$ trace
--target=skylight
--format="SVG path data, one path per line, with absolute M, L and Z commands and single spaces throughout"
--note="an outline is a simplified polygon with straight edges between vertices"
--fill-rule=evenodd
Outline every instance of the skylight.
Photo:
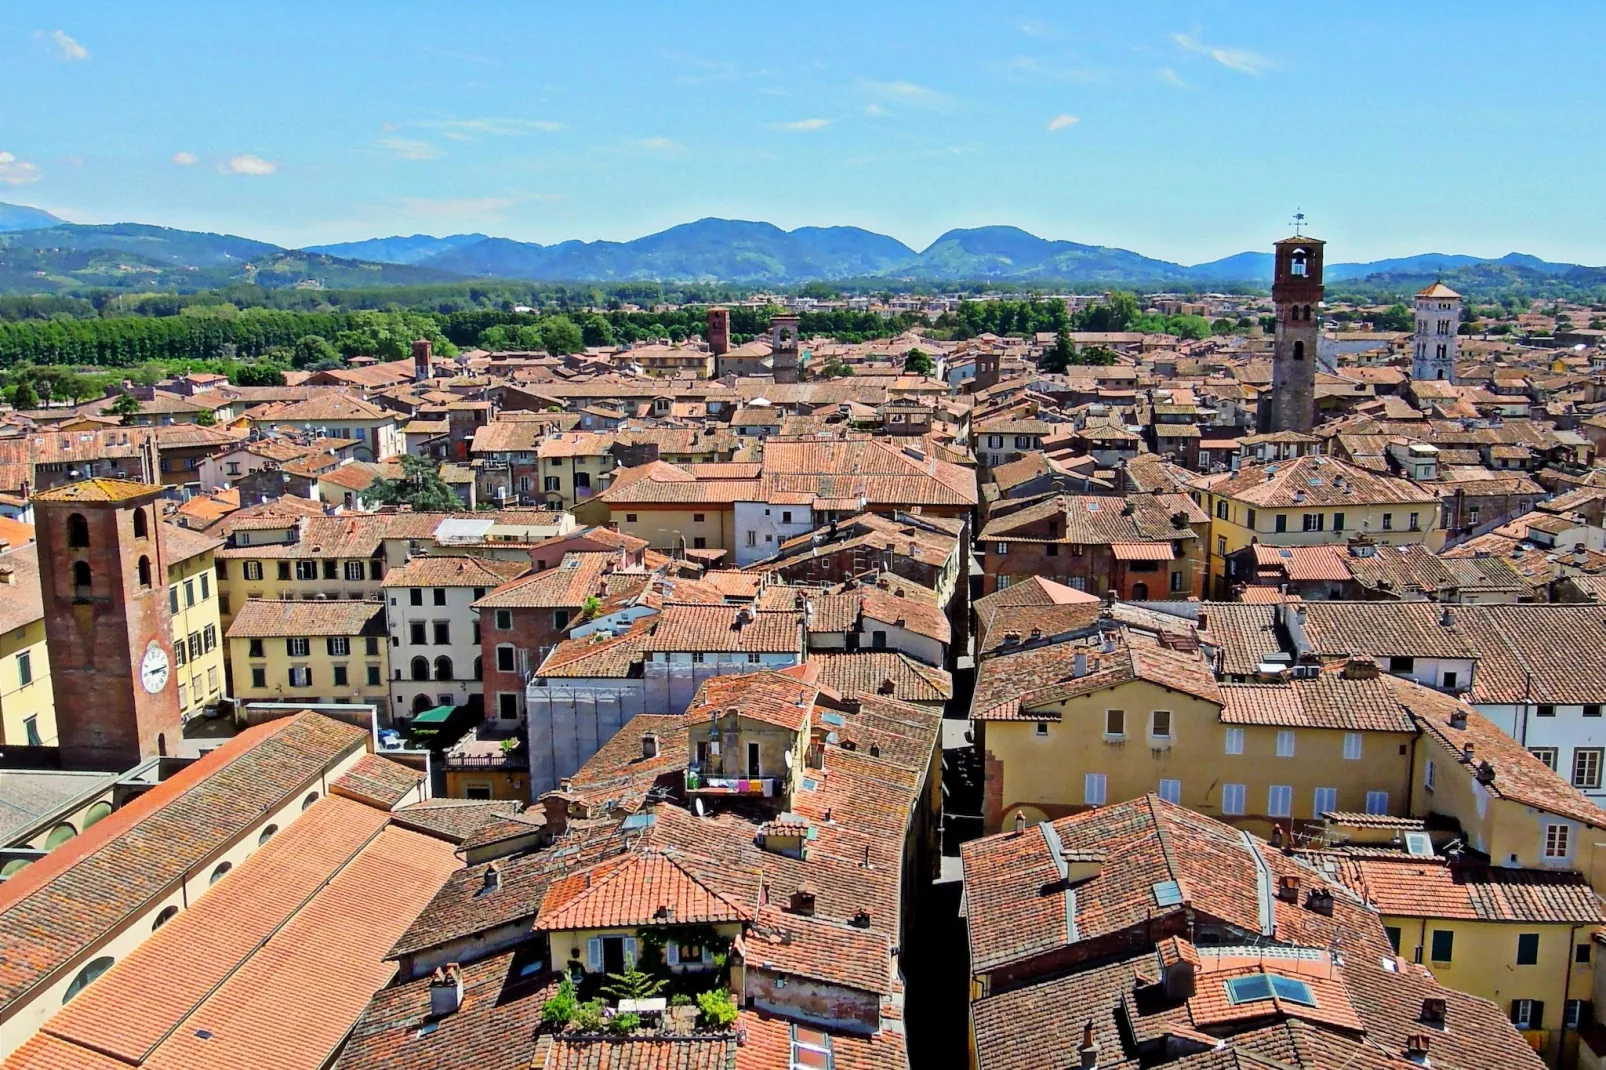
M 1229 1000 L 1233 1005 L 1237 1005 L 1271 999 L 1274 995 L 1281 1000 L 1313 1007 L 1317 1004 L 1307 984 L 1278 974 L 1268 973 L 1235 978 L 1225 983 Z
M 1410 855 L 1418 857 L 1431 857 L 1435 855 L 1430 836 L 1424 832 L 1409 832 L 1405 836 L 1407 851 Z
M 845 719 L 841 714 L 832 712 L 824 712 L 821 718 L 824 723 L 838 727 L 845 725 Z
M 1163 907 L 1175 906 L 1181 904 L 1183 900 L 1178 881 L 1168 880 L 1153 884 L 1152 889 L 1157 905 Z

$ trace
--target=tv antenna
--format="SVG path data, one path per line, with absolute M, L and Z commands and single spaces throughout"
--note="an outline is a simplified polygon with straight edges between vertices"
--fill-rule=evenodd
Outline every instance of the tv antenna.
M 1302 230 L 1306 217 L 1302 210 L 1296 209 L 1293 219 L 1295 237 L 1302 236 Z

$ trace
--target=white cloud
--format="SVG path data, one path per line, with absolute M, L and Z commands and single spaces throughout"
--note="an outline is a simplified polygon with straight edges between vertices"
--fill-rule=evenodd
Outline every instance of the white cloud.
M 1185 51 L 1208 56 L 1216 62 L 1233 70 L 1250 75 L 1258 75 L 1271 68 L 1272 62 L 1267 58 L 1247 49 L 1237 47 L 1208 45 L 1195 34 L 1178 32 L 1171 35 L 1173 41 Z
M 488 196 L 472 198 L 402 198 L 401 202 L 413 215 L 433 219 L 476 220 L 495 222 L 505 219 L 505 210 L 518 203 L 519 198 L 500 196 Z
M 906 81 L 888 81 L 860 80 L 859 87 L 874 95 L 927 106 L 936 106 L 948 103 L 950 98 L 945 94 L 917 84 Z
M 678 144 L 668 138 L 660 136 L 655 136 L 640 140 L 638 144 L 643 148 L 656 151 L 672 151 L 679 148 Z
M 1080 121 L 1078 116 L 1067 113 L 1063 113 L 1051 119 L 1047 125 L 1047 130 L 1051 132 L 1061 130 L 1067 128 L 1076 124 Z
M 443 155 L 443 151 L 430 143 L 423 141 L 398 138 L 383 138 L 378 141 L 378 145 L 404 159 L 421 161 L 439 158 Z
M 864 115 L 871 117 L 886 117 L 890 114 L 878 104 L 870 103 L 864 109 Z
M 43 176 L 38 166 L 30 162 L 17 159 L 12 153 L 0 151 L 0 183 L 15 187 L 26 185 L 40 180 Z
M 86 61 L 89 57 L 89 52 L 80 43 L 60 29 L 47 32 L 41 31 L 35 33 L 36 38 L 48 41 L 55 50 L 57 58 L 64 62 Z
M 414 124 L 422 127 L 443 131 L 465 136 L 475 134 L 494 136 L 525 136 L 539 132 L 556 132 L 564 128 L 562 123 L 549 120 L 480 117 L 471 119 L 451 120 L 427 120 Z
M 1191 88 L 1186 81 L 1179 76 L 1170 66 L 1160 68 L 1157 73 L 1161 80 L 1175 87 L 1183 89 L 1189 89 Z
M 823 118 L 808 118 L 801 120 L 779 124 L 781 129 L 796 131 L 812 131 L 822 129 L 830 125 L 830 120 Z
M 181 151 L 174 154 L 172 158 L 172 163 L 179 166 L 191 166 L 197 163 L 199 158 L 195 154 L 185 151 Z
M 264 176 L 274 173 L 277 169 L 277 165 L 258 156 L 247 154 L 240 154 L 219 163 L 219 169 L 222 173 L 253 176 Z

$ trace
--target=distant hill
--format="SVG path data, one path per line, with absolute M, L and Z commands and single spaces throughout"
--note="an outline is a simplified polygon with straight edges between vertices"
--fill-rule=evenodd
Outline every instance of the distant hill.
M 391 264 L 415 264 L 447 251 L 486 240 L 487 235 L 476 233 L 439 237 L 423 234 L 371 239 L 306 247 L 305 252 L 324 254 L 346 259 L 352 259 Z
M 64 222 L 49 212 L 33 207 L 0 203 L 0 232 L 26 231 L 52 227 Z
M 1118 282 L 1144 280 L 1158 281 L 1184 278 L 1187 270 L 1181 265 L 1153 259 L 1122 249 L 1042 239 L 1016 227 L 992 226 L 948 231 L 919 254 L 911 265 L 893 273 L 917 278 L 938 279 L 1068 279 Z

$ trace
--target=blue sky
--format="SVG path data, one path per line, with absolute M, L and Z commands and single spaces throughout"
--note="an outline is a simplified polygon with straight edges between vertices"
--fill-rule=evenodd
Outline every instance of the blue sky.
M 768 220 L 782 226 L 852 224 L 888 233 L 919 249 L 950 227 L 1009 223 L 1047 237 L 1116 245 L 1187 263 L 1269 245 L 1301 207 L 1337 261 L 1432 251 L 1497 255 L 1516 249 L 1556 259 L 1605 264 L 1606 68 L 1599 62 L 1606 3 L 1187 3 L 606 3 L 38 3 L 10 0 L 0 9 L 0 201 L 36 204 L 83 223 L 131 220 L 236 233 L 292 245 L 401 233 L 479 230 L 531 241 L 626 239 L 706 215 Z

